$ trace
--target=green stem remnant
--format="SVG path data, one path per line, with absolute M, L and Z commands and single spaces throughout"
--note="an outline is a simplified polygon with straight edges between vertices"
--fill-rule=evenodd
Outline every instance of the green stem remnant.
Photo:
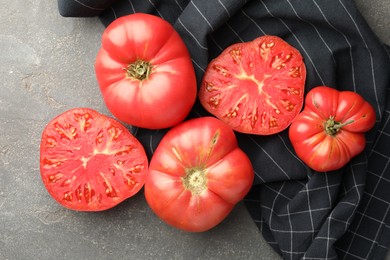
M 334 117 L 330 117 L 325 123 L 324 125 L 325 127 L 325 131 L 328 135 L 333 136 L 337 134 L 340 130 L 340 129 L 346 125 L 350 124 L 354 122 L 354 120 L 350 120 L 344 123 L 334 121 Z
M 152 66 L 150 62 L 145 61 L 141 60 L 138 60 L 133 63 L 129 64 L 127 68 L 126 69 L 125 68 L 127 77 L 137 79 L 141 81 L 149 78 L 150 75 L 152 70 Z
M 184 187 L 188 190 L 190 190 L 193 195 L 199 195 L 202 191 L 206 189 L 207 178 L 206 177 L 205 170 L 201 168 L 188 168 L 190 169 L 186 169 L 186 174 L 183 178 L 182 176 L 182 180 Z

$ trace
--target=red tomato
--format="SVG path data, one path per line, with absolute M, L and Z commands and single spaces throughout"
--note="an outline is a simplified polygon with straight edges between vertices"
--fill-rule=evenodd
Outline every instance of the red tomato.
M 133 135 L 120 123 L 96 111 L 85 108 L 77 108 L 65 112 L 58 116 L 48 123 L 43 132 L 40 149 L 40 162 L 41 176 L 44 184 L 51 196 L 62 205 L 70 209 L 84 211 L 101 211 L 112 207 L 137 193 L 143 186 L 148 166 L 148 161 L 143 147 Z
M 200 100 L 205 109 L 232 127 L 236 131 L 250 134 L 267 135 L 278 133 L 288 127 L 291 122 L 300 111 L 303 103 L 304 87 L 306 76 L 306 68 L 301 55 L 296 49 L 280 38 L 275 36 L 262 36 L 250 42 L 234 44 L 226 49 L 216 58 L 210 62 L 204 76 L 199 93 Z
M 210 117 L 203 117 L 184 122 L 173 128 L 163 137 L 150 162 L 148 177 L 145 184 L 145 194 L 147 202 L 152 209 L 162 220 L 175 227 L 186 231 L 197 232 L 205 231 L 217 225 L 227 216 L 234 206 L 238 202 L 247 194 L 253 182 L 254 176 L 252 165 L 246 154 L 238 147 L 236 138 L 231 128 L 216 118 Z
M 358 94 L 351 91 L 340 91 L 325 86 L 321 86 L 313 89 L 307 94 L 305 102 L 305 108 L 296 118 L 292 123 L 289 129 L 289 137 L 294 148 L 299 158 L 307 164 L 311 168 L 317 171 L 324 172 L 339 169 L 349 162 L 351 158 L 362 152 L 365 146 L 365 137 L 364 133 L 371 129 L 375 124 L 376 116 L 373 107 Z
M 159 129 L 173 126 L 184 120 L 190 111 L 196 99 L 196 80 L 193 65 L 188 50 L 179 35 L 169 23 L 158 17 L 146 14 L 138 13 L 118 18 L 105 29 L 102 38 L 102 47 L 97 56 L 95 66 L 96 76 L 106 105 L 113 115 L 122 121 L 135 126 L 152 129 Z

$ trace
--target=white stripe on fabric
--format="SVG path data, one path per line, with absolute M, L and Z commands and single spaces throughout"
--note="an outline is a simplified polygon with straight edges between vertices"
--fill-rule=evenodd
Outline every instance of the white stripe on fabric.
M 276 162 L 274 158 L 272 158 L 268 152 L 258 143 L 257 144 L 256 140 L 251 136 L 248 138 L 253 141 L 253 143 L 263 151 L 271 160 L 280 170 L 287 178 L 289 181 L 290 179 L 290 177 L 284 169 Z
M 245 42 L 240 36 L 231 26 L 227 21 L 226 23 L 227 27 L 232 31 L 241 42 Z
M 180 7 L 179 8 L 182 12 L 183 10 L 183 9 L 177 0 L 175 0 L 175 3 L 178 4 L 176 5 Z
M 306 193 L 308 191 L 317 191 L 325 189 L 329 189 L 328 190 L 330 189 L 328 188 L 335 187 L 339 186 L 339 184 L 332 184 L 330 185 L 319 187 L 308 189 L 303 189 L 298 192 L 301 193 Z M 326 174 L 325 175 L 326 177 Z
M 310 201 L 310 193 L 308 189 L 307 188 L 306 195 L 307 201 L 307 205 L 309 213 L 310 219 L 310 224 L 313 231 L 314 231 L 314 224 L 312 212 Z M 312 235 L 312 240 L 314 240 L 314 232 L 312 232 L 311 237 Z
M 244 11 L 242 8 L 241 11 L 244 15 L 245 16 L 258 28 L 263 35 L 267 35 L 266 34 L 264 31 L 256 21 L 245 12 Z
M 197 11 L 202 17 L 206 22 L 211 29 L 213 32 L 214 30 L 214 29 L 210 22 L 208 20 L 199 9 L 195 4 L 194 1 L 191 1 L 191 3 Z
M 136 13 L 134 6 L 132 2 L 132 0 L 129 0 L 129 3 L 132 9 L 133 13 Z
M 279 192 L 266 183 L 263 184 L 263 186 L 276 193 L 277 193 Z M 279 195 L 289 201 L 293 200 L 291 199 L 293 198 L 290 198 L 283 194 L 281 194 Z
M 260 180 L 261 182 L 265 183 L 265 181 L 258 172 L 254 169 L 253 170 L 255 174 Z
M 368 46 L 368 45 L 355 21 L 353 17 L 341 0 L 339 0 L 339 2 L 343 7 L 346 12 L 352 21 L 365 46 L 367 51 L 368 51 L 370 58 L 371 71 L 373 87 L 374 91 L 375 99 L 377 106 L 378 111 L 380 111 L 380 106 L 377 91 L 376 81 L 375 74 L 373 56 L 371 50 Z M 379 121 L 381 121 L 381 115 L 379 112 Z
M 210 38 L 218 48 L 222 51 L 224 50 L 223 47 L 221 47 L 217 41 L 215 39 L 212 34 L 210 34 Z
M 200 66 L 194 59 L 191 59 L 194 64 L 195 64 L 197 68 L 201 70 L 203 72 L 205 72 L 205 69 Z
M 374 248 L 374 243 L 375 245 L 374 241 L 378 241 L 379 234 L 381 234 L 381 232 L 385 226 L 383 224 L 386 219 L 390 208 L 388 207 L 390 206 L 388 206 L 384 215 L 382 219 L 382 221 L 381 228 L 377 228 L 379 229 L 376 231 L 375 237 L 372 244 L 371 245 L 369 252 L 367 253 L 367 257 L 369 256 Z
M 324 207 L 322 208 L 318 208 L 310 210 L 305 210 L 297 211 L 286 213 L 281 213 L 275 214 L 279 217 L 285 217 L 289 216 L 298 215 L 309 213 L 316 212 L 328 211 L 332 208 L 330 207 Z
M 282 142 L 285 148 L 290 154 L 293 157 L 302 165 L 307 169 L 309 169 L 309 167 L 298 158 L 298 157 L 290 148 L 286 143 L 280 134 L 277 134 L 277 135 Z
M 355 254 L 351 253 L 348 251 L 344 250 L 340 248 L 338 248 L 338 250 L 344 253 L 345 253 L 344 258 L 342 259 L 346 259 L 347 255 L 348 255 L 354 258 L 354 259 L 363 260 L 368 260 L 366 259 L 361 257 Z
M 367 216 L 367 214 L 366 214 L 368 209 L 371 204 L 372 199 L 375 198 L 373 195 L 377 190 L 380 183 L 381 183 L 381 179 L 384 174 L 385 174 L 387 166 L 388 166 L 389 162 L 390 161 L 388 161 L 386 166 L 382 172 L 380 177 L 376 183 L 373 190 L 372 194 L 367 194 L 366 192 L 366 195 L 371 195 L 363 211 L 361 214 L 364 217 L 360 218 L 360 219 L 355 230 L 358 230 L 360 227 L 365 216 Z M 348 247 L 347 250 L 349 252 L 355 239 L 355 234 L 353 234 L 352 238 L 348 241 L 350 242 Z M 385 125 L 386 127 L 386 124 Z M 359 195 L 360 197 L 360 194 Z
M 388 48 L 387 49 L 385 45 L 383 45 L 383 49 L 384 47 L 386 54 L 387 52 L 387 54 L 390 59 L 390 47 Z
M 151 153 L 153 154 L 154 153 L 153 144 L 153 135 L 150 135 L 149 144 Z
M 385 123 L 383 124 L 383 128 L 378 131 L 380 133 L 377 137 L 375 143 L 374 142 L 373 147 L 377 147 L 376 146 L 381 139 L 381 135 L 384 133 L 386 133 L 385 128 L 386 130 L 387 125 L 388 125 L 390 120 L 390 116 L 388 116 Z M 374 150 L 376 149 L 372 149 L 369 154 L 368 157 L 372 157 L 371 156 L 374 152 L 378 153 L 378 152 Z M 389 115 L 390 113 L 390 111 L 385 110 L 384 112 L 388 113 Z
M 295 14 L 298 19 L 308 24 L 313 27 L 316 32 L 325 46 L 329 51 L 330 53 L 334 64 L 336 65 L 336 63 L 333 52 L 329 46 L 326 42 L 317 28 L 314 24 L 300 17 L 293 5 L 290 1 L 291 0 L 285 0 L 288 2 Z
M 205 50 L 208 50 L 208 48 L 202 45 L 199 41 L 193 34 L 183 23 L 180 18 L 179 16 L 178 21 L 182 27 L 186 30 L 195 41 L 198 45 L 201 48 Z
M 100 11 L 104 10 L 103 8 L 99 8 L 90 6 L 78 0 L 72 0 L 75 2 L 89 9 L 94 10 Z
M 113 13 L 114 17 L 114 19 L 117 19 L 118 18 L 116 13 L 113 7 L 111 6 L 110 5 L 110 9 Z
M 294 235 L 293 237 L 294 232 L 292 232 L 293 228 L 291 218 L 289 206 L 291 204 L 287 204 L 286 206 L 286 210 L 288 215 L 288 219 L 290 230 L 291 231 L 290 234 L 290 252 L 294 252 L 293 251 L 294 245 L 293 247 Z M 293 255 L 291 254 L 290 253 L 290 258 L 291 260 L 293 259 Z M 312 233 L 313 232 L 313 228 L 310 232 Z
M 355 89 L 356 83 L 355 75 L 354 62 L 352 52 L 352 46 L 348 39 L 346 35 L 338 29 L 332 24 L 329 21 L 321 8 L 316 1 L 317 0 L 312 0 L 322 15 L 322 16 L 329 26 L 344 37 L 345 40 L 349 47 L 350 59 L 351 63 L 352 77 L 353 86 Z
M 326 242 L 326 259 L 330 258 L 329 257 L 328 255 L 329 247 L 330 229 L 331 223 L 330 219 L 332 218 L 332 215 L 334 211 L 332 211 L 329 216 L 329 221 L 327 221 L 327 238 L 325 238 Z
M 222 6 L 228 15 L 229 19 L 231 16 L 227 8 L 221 1 L 222 0 L 218 0 L 218 3 L 219 1 L 220 5 L 222 5 Z
M 159 16 L 164 19 L 165 19 L 161 12 L 159 10 L 156 6 L 154 2 L 152 0 L 148 0 L 149 2 L 156 11 Z

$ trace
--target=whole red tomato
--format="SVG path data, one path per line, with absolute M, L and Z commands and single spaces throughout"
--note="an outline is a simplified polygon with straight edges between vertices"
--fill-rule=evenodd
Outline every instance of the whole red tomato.
M 163 137 L 151 160 L 148 176 L 145 185 L 145 194 L 147 202 L 152 209 L 162 220 L 175 227 L 186 231 L 197 232 L 205 231 L 217 225 L 227 216 L 234 206 L 238 202 L 247 194 L 253 182 L 254 176 L 252 165 L 246 154 L 238 147 L 236 138 L 231 128 L 216 118 L 210 117 L 203 117 L 184 122 L 173 128 Z
M 199 97 L 202 104 L 209 112 L 217 117 L 239 132 L 262 135 L 274 134 L 286 129 L 302 108 L 304 96 L 304 88 L 306 77 L 306 68 L 301 55 L 299 51 L 277 36 L 263 36 L 249 42 L 235 44 L 227 48 L 216 58 L 210 62 L 205 73 L 199 92 Z
M 106 105 L 115 117 L 122 121 L 135 126 L 152 129 L 159 129 L 173 126 L 185 119 L 194 104 L 196 97 L 196 80 L 193 65 L 188 50 L 179 35 L 169 23 L 158 17 L 147 14 L 137 13 L 118 18 L 107 27 L 102 36 L 102 47 L 98 53 L 95 65 L 96 76 Z
M 98 211 L 105 210 L 114 206 L 137 193 L 143 186 L 148 167 L 148 161 L 144 149 L 138 140 L 120 123 L 94 110 L 85 108 L 75 108 L 61 114 L 50 121 L 45 128 L 43 132 L 40 147 L 40 169 L 43 182 L 48 191 L 55 200 L 65 207 L 73 210 L 86 211 Z
M 290 126 L 289 131 L 289 137 L 298 157 L 314 170 L 322 172 L 330 171 L 339 169 L 349 162 L 351 158 L 362 152 L 365 146 L 365 137 L 364 133 L 371 129 L 375 124 L 376 116 L 373 107 L 358 94 L 351 91 L 341 91 L 325 86 L 320 86 L 309 91 L 306 97 L 304 110 L 297 116 Z

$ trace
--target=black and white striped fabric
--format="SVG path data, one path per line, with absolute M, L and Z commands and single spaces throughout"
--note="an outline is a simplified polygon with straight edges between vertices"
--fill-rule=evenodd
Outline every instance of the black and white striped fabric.
M 367 147 L 363 153 L 356 157 L 343 169 L 325 174 L 314 172 L 306 167 L 296 156 L 289 142 L 287 131 L 266 137 L 237 134 L 241 146 L 251 158 L 255 170 L 256 178 L 254 186 L 246 199 L 246 205 L 266 240 L 284 259 L 384 259 L 390 242 L 390 149 L 386 146 L 390 145 L 390 61 L 389 48 L 380 42 L 370 29 L 358 11 L 353 0 L 146 0 L 142 1 L 122 0 L 89 1 L 85 0 L 58 0 L 60 13 L 64 16 L 85 16 L 98 15 L 105 26 L 120 16 L 138 12 L 150 13 L 162 17 L 173 25 L 180 34 L 190 50 L 198 81 L 200 83 L 208 62 L 228 46 L 234 43 L 249 41 L 261 35 L 278 35 L 298 49 L 303 55 L 307 68 L 306 92 L 315 86 L 325 85 L 342 90 L 352 90 L 359 93 L 375 107 L 377 114 L 376 127 L 367 135 Z M 153 131 L 138 128 L 136 134 L 151 156 L 165 131 Z M 191 118 L 207 115 L 198 102 L 191 113 Z

